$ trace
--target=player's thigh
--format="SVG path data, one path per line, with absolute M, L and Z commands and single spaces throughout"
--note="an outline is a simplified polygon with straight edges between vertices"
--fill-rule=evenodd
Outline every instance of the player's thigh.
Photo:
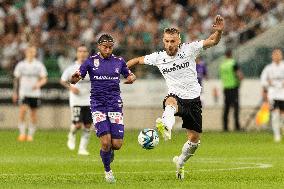
M 101 146 L 104 148 L 102 149 L 109 150 L 111 146 L 111 135 L 110 134 L 107 134 L 103 135 L 99 137 L 100 139 Z
M 112 138 L 112 148 L 115 150 L 119 150 L 123 144 L 123 139 L 116 139 Z
M 123 113 L 120 111 L 116 112 L 108 112 L 108 117 L 111 124 L 110 132 L 112 137 L 112 139 L 123 139 L 124 137 L 124 128 L 123 117 Z
M 94 124 L 97 137 L 102 137 L 100 136 L 106 135 L 111 133 L 110 128 L 111 128 L 111 124 L 109 120 L 108 118 L 107 120 L 107 116 L 105 112 L 98 111 L 94 111 L 92 112 L 92 116 L 93 124 Z
M 197 99 L 194 100 L 184 104 L 183 110 L 184 108 L 185 110 L 182 115 L 182 118 L 183 122 L 182 127 L 187 129 L 190 130 L 194 131 L 198 133 L 202 133 L 202 108 L 201 101 Z

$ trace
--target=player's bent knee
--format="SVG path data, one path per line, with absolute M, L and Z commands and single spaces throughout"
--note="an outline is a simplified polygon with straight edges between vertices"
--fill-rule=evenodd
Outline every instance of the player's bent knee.
M 114 150 L 118 150 L 122 147 L 123 141 L 124 140 L 118 139 L 117 140 L 113 140 L 112 143 L 112 149 Z
M 200 139 L 200 133 L 196 132 L 197 131 L 190 130 L 188 133 L 188 139 L 192 142 L 197 143 Z
M 122 147 L 122 143 L 121 145 L 113 145 L 112 148 L 114 150 L 118 150 Z
M 109 151 L 111 147 L 111 143 L 106 141 L 101 141 L 101 148 L 105 151 Z
M 175 98 L 170 96 L 170 97 L 167 98 L 165 102 L 165 105 L 177 105 L 177 102 Z

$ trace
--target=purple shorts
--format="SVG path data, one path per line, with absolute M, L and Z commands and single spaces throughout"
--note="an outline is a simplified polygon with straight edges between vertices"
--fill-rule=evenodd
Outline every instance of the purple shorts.
M 93 121 L 95 128 L 97 137 L 100 137 L 107 134 L 111 134 L 111 138 L 114 139 L 123 139 L 124 135 L 124 131 L 123 116 L 122 112 L 109 112 L 93 111 L 92 114 Z

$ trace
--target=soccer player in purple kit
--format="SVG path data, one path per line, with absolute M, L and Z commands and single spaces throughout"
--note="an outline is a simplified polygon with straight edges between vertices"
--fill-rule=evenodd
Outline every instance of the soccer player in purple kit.
M 105 171 L 105 177 L 106 181 L 111 183 L 116 182 L 112 171 L 110 165 L 114 158 L 114 150 L 119 150 L 122 146 L 124 134 L 123 116 L 122 109 L 122 100 L 120 94 L 120 73 L 127 79 L 124 83 L 129 84 L 133 83 L 136 79 L 135 75 L 127 68 L 126 63 L 123 58 L 116 56 L 112 54 L 113 51 L 114 41 L 113 37 L 108 34 L 102 34 L 98 40 L 98 45 L 99 53 L 89 57 L 80 67 L 80 69 L 73 74 L 71 79 L 71 83 L 74 84 L 85 77 L 87 73 L 89 74 L 91 83 L 90 100 L 93 122 L 95 126 L 97 135 L 100 139 L 101 145 L 100 156 L 101 156 Z

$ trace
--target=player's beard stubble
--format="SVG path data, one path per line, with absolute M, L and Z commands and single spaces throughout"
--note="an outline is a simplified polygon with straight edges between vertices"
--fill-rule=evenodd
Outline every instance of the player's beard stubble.
M 178 50 L 178 47 L 168 47 L 170 48 L 166 48 L 166 53 L 170 56 L 175 56 Z

